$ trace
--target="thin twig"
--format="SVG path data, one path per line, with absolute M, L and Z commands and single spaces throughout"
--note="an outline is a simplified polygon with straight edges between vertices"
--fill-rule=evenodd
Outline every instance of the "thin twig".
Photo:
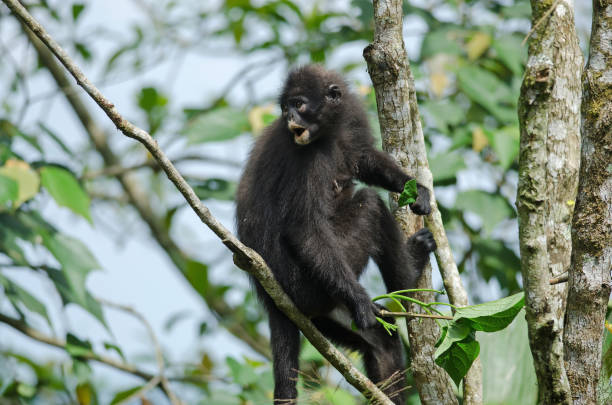
M 394 312 L 383 310 L 379 312 L 384 316 L 399 317 L 413 318 L 411 317 L 418 318 L 429 318 L 436 319 L 453 320 L 452 316 L 439 315 L 433 314 L 424 314 L 408 312 Z
M 561 0 L 556 0 L 551 6 L 542 16 L 538 21 L 532 28 L 522 41 L 520 46 L 524 46 L 526 42 L 535 31 L 541 24 L 545 19 L 547 19 L 554 10 L 558 4 Z
M 167 379 L 165 376 L 165 366 L 163 352 L 161 346 L 151 325 L 143 315 L 132 307 L 112 302 L 101 298 L 96 298 L 100 303 L 106 306 L 120 310 L 130 314 L 138 319 L 146 328 L 155 348 L 157 364 L 158 365 L 159 373 L 158 377 L 167 394 L 172 405 L 181 405 L 182 403 L 173 392 L 170 387 Z
M 560 284 L 568 281 L 568 273 L 566 273 L 559 276 L 553 278 L 549 280 L 549 284 L 552 285 Z
M 49 336 L 29 326 L 24 322 L 18 319 L 10 317 L 0 313 L 0 323 L 3 323 L 9 326 L 34 340 L 65 350 L 66 342 L 60 339 Z M 111 367 L 116 369 L 136 376 L 146 380 L 151 380 L 156 376 L 138 369 L 133 365 L 119 361 L 106 356 L 99 355 L 92 353 L 80 355 L 80 357 L 86 360 L 94 361 Z
M 2 0 L 22 22 L 30 28 L 35 34 L 55 55 L 81 86 L 100 107 L 123 134 L 142 143 L 155 159 L 201 220 L 205 224 L 213 231 L 234 254 L 234 260 L 237 266 L 252 274 L 272 299 L 276 305 L 303 333 L 312 344 L 345 378 L 353 386 L 374 403 L 392 405 L 390 399 L 370 380 L 362 373 L 334 346 L 316 328 L 310 319 L 300 312 L 275 279 L 273 273 L 260 255 L 242 243 L 214 217 L 158 145 L 156 140 L 147 132 L 131 123 L 122 116 L 111 101 L 106 98 L 89 80 L 64 50 L 28 12 L 17 0 Z
M 120 401 L 115 404 L 118 405 L 125 404 L 134 399 L 138 397 L 143 397 L 145 393 L 156 387 L 160 382 L 161 379 L 160 376 L 156 376 L 139 389 Z

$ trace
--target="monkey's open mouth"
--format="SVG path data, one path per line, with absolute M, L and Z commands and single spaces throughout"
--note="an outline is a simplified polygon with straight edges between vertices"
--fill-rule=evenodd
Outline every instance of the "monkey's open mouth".
M 299 125 L 292 121 L 290 121 L 288 126 L 290 130 L 294 135 L 294 142 L 300 145 L 307 145 L 310 141 L 310 133 L 308 129 L 300 125 Z
M 300 145 L 305 145 L 311 142 L 309 130 L 302 128 L 301 127 L 299 131 L 294 130 L 294 142 Z

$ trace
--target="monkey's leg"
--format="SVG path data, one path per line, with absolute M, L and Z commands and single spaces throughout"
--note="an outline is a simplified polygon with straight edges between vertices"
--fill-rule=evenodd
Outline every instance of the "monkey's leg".
M 298 359 L 300 347 L 299 332 L 296 326 L 284 315 L 277 308 L 273 307 L 268 309 L 269 315 L 270 337 L 273 359 L 273 369 L 275 385 L 274 392 L 274 404 L 295 404 L 297 396 L 297 381 L 299 365 Z
M 436 246 L 431 232 L 425 228 L 418 231 L 405 241 L 399 226 L 385 206 L 380 212 L 380 221 L 378 248 L 373 257 L 381 272 L 388 291 L 395 291 L 405 289 L 414 288 L 416 283 L 429 259 L 429 253 L 435 250 Z
M 382 200 L 373 189 L 365 188 L 360 190 L 352 197 L 338 207 L 334 220 L 335 232 L 340 235 L 338 248 L 342 250 L 356 271 L 361 271 L 365 265 L 369 256 L 373 258 L 380 270 L 388 291 L 395 291 L 414 287 L 416 282 L 429 258 L 429 252 L 436 248 L 431 234 L 426 228 L 419 231 L 406 241 L 398 225 Z
M 398 334 L 389 335 L 380 324 L 364 330 L 352 330 L 350 314 L 346 308 L 338 307 L 328 315 L 314 318 L 313 321 L 319 330 L 331 340 L 337 344 L 359 351 L 363 356 L 367 376 L 380 387 L 395 404 L 405 404 L 404 392 L 406 386 L 404 373 L 405 369 L 405 364 L 402 345 Z

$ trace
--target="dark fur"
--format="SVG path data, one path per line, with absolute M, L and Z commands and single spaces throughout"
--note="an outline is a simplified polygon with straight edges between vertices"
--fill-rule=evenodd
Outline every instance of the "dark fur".
M 287 79 L 280 100 L 284 115 L 273 123 L 256 142 L 240 183 L 237 196 L 237 213 L 238 235 L 242 242 L 259 252 L 269 265 L 278 281 L 301 311 L 311 317 L 320 330 L 334 341 L 362 352 L 368 375 L 377 383 L 404 369 L 401 344 L 397 334 L 389 336 L 375 319 L 378 310 L 358 280 L 371 256 L 377 264 L 389 292 L 413 287 L 435 246 L 431 233 L 424 228 L 406 241 L 388 209 L 372 188 L 354 189 L 354 179 L 399 193 L 410 178 L 388 155 L 375 149 L 364 109 L 339 75 L 316 66 L 308 66 L 292 71 Z M 299 344 L 299 330 L 274 305 L 262 288 L 255 283 L 269 313 L 274 366 L 276 403 L 293 400 L 296 396 Z M 429 190 L 419 185 L 417 201 L 410 207 L 416 214 L 429 214 Z M 297 132 L 288 129 L 288 120 L 292 120 L 308 130 L 313 141 L 305 145 L 296 145 Z M 388 393 L 401 389 L 404 384 L 396 384 L 386 389 Z M 350 317 L 360 330 L 350 330 Z M 396 403 L 404 403 L 400 393 L 393 398 Z M 305 107 L 294 100 L 307 100 Z

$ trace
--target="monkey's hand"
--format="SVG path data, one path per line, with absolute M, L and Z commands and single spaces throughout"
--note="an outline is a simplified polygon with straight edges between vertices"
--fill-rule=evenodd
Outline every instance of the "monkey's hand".
M 362 299 L 358 301 L 352 310 L 353 319 L 358 328 L 362 330 L 374 327 L 378 322 L 375 317 L 380 316 L 380 310 L 378 306 L 369 299 L 367 296 L 365 300 Z
M 426 215 L 430 214 L 431 210 L 430 199 L 430 193 L 429 189 L 417 183 L 417 197 L 415 202 L 409 205 L 412 212 L 418 215 Z

